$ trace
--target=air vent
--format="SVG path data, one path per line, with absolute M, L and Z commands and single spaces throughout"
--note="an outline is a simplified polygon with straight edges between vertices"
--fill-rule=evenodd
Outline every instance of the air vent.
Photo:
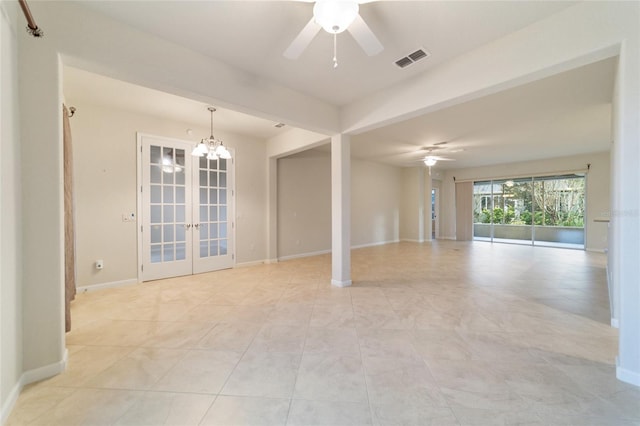
M 396 65 L 401 68 L 404 68 L 422 59 L 429 57 L 430 53 L 424 49 L 419 49 L 396 61 L 395 62 Z
M 420 49 L 408 55 L 409 58 L 414 61 L 414 62 L 419 60 L 428 56 L 426 52 L 424 50 Z
M 403 68 L 412 64 L 413 62 L 410 58 L 406 57 L 396 61 L 395 63 L 398 67 Z

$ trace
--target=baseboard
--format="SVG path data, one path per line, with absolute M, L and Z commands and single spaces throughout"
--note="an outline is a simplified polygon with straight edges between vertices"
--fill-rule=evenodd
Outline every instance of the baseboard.
M 351 246 L 351 249 L 357 249 L 371 247 L 380 246 L 390 244 L 398 243 L 401 241 L 399 240 L 391 240 L 387 241 L 377 242 L 364 244 L 356 245 Z
M 22 387 L 32 383 L 52 377 L 64 371 L 68 360 L 68 351 L 69 350 L 65 349 L 63 357 L 61 361 L 41 367 L 34 369 L 26 371 L 22 374 L 21 381 Z
M 615 328 L 619 328 L 619 322 L 617 318 L 611 318 L 611 326 Z
M 260 260 L 256 261 L 253 261 L 237 263 L 234 266 L 234 268 L 241 268 L 255 266 L 262 265 L 269 262 L 266 260 Z
M 342 287 L 340 288 L 348 287 L 352 285 L 352 280 L 340 281 L 331 279 L 331 285 L 337 287 Z
M 0 415 L 0 425 L 4 424 L 13 409 L 22 390 L 26 385 L 55 376 L 63 372 L 66 368 L 68 357 L 68 350 L 65 349 L 62 360 L 58 362 L 34 369 L 23 372 L 19 379 L 10 392 L 7 399 L 3 405 Z
M 292 255 L 283 256 L 278 258 L 278 261 L 282 261 L 295 259 L 309 257 L 321 255 L 331 253 L 331 250 L 322 250 L 320 251 L 310 252 Z
M 586 248 L 585 251 L 589 252 L 602 253 L 606 253 L 606 249 L 602 249 Z
M 401 241 L 399 242 L 406 242 L 417 243 L 421 243 L 422 241 L 415 239 L 410 239 L 404 238 L 399 240 Z
M 3 405 L 0 416 L 0 425 L 4 425 L 12 411 L 23 387 L 21 383 L 21 379 L 18 380 L 12 389 Z
M 278 259 L 276 258 L 274 259 L 265 259 L 264 263 L 267 264 L 274 264 L 278 263 Z
M 622 381 L 636 386 L 640 386 L 640 373 L 635 372 L 627 370 L 622 368 L 618 365 L 616 368 L 616 377 Z
M 77 287 L 76 290 L 78 293 L 87 292 L 109 288 L 113 288 L 127 286 L 137 284 L 138 282 L 137 278 L 132 278 L 134 279 L 130 279 L 110 282 L 92 285 Z

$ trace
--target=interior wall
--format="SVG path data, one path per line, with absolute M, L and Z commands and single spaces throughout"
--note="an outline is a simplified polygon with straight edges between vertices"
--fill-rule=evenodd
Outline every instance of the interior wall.
M 122 214 L 136 212 L 137 178 L 137 132 L 196 142 L 201 137 L 209 134 L 205 110 L 202 116 L 202 126 L 175 121 L 75 99 L 67 98 L 67 103 L 76 107 L 77 111 L 71 120 L 74 154 L 77 232 L 77 274 L 79 287 L 133 280 L 137 279 L 137 227 L 140 223 L 122 221 Z M 266 173 L 264 141 L 240 135 L 217 132 L 217 136 L 224 140 L 226 145 L 235 150 L 236 178 L 236 263 L 262 261 L 265 257 L 265 232 L 266 200 L 264 185 Z M 104 269 L 96 271 L 94 264 L 97 259 L 104 260 Z M 187 129 L 193 129 L 192 137 L 186 133 Z
M 606 223 L 594 222 L 595 218 L 609 217 L 610 211 L 610 192 L 609 188 L 610 172 L 610 161 L 608 152 L 591 154 L 551 159 L 516 163 L 474 168 L 449 170 L 444 173 L 445 177 L 441 196 L 442 218 L 441 223 L 442 231 L 448 238 L 455 237 L 455 198 L 451 192 L 455 189 L 453 184 L 447 186 L 447 182 L 452 183 L 454 175 L 457 180 L 470 180 L 559 173 L 587 169 L 587 164 L 592 164 L 587 179 L 587 208 L 585 221 L 586 241 L 586 250 L 603 251 L 608 245 L 607 237 L 608 231 Z M 447 198 L 442 197 L 447 192 Z
M 407 241 L 421 241 L 419 225 L 419 215 L 420 217 L 418 194 L 419 196 L 419 183 L 418 168 L 403 168 L 401 172 L 401 187 L 400 191 L 401 197 L 400 222 L 400 239 Z
M 401 196 L 400 192 L 402 172 L 400 168 L 371 162 L 352 160 L 351 165 L 351 243 L 353 247 L 373 245 L 399 241 L 400 225 L 400 204 Z
M 331 251 L 331 153 L 319 150 L 308 150 L 278 160 L 278 255 L 280 259 Z M 400 190 L 402 173 L 400 168 L 352 159 L 351 164 L 351 247 L 375 245 L 399 240 L 401 201 Z
M 0 423 L 4 421 L 19 390 L 19 382 L 22 371 L 22 330 L 21 269 L 22 265 L 21 246 L 21 210 L 19 120 L 18 112 L 19 106 L 17 89 L 18 85 L 18 62 L 17 51 L 18 45 L 16 31 L 16 10 L 6 2 L 1 2 L 0 7 L 0 94 L 0 171 L 0 343 L 0 402 L 1 412 Z

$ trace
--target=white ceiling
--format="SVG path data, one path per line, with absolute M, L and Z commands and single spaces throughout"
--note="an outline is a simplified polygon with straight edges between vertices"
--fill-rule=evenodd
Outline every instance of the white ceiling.
M 352 155 L 358 158 L 379 161 L 399 166 L 416 166 L 430 152 L 426 149 L 440 143 L 432 154 L 457 160 L 437 163 L 439 168 L 448 169 L 507 163 L 607 151 L 611 141 L 611 106 L 616 59 L 612 58 L 559 74 L 531 83 L 409 120 L 357 135 L 352 137 Z
M 152 89 L 95 74 L 75 68 L 66 66 L 63 73 L 63 90 L 66 99 L 72 102 L 86 102 L 104 105 L 123 110 L 135 112 L 202 127 L 210 127 L 210 114 L 207 108 L 208 104 Z M 217 109 L 214 116 L 214 130 L 222 130 L 261 139 L 268 139 L 286 130 L 287 128 L 274 128 L 275 122 L 241 113 L 236 111 L 213 106 Z M 209 135 L 195 135 L 200 137 L 204 137 Z
M 293 89 L 306 93 L 336 105 L 343 105 L 419 74 L 436 65 L 552 14 L 572 4 L 568 2 L 516 1 L 512 2 L 396 1 L 366 3 L 361 6 L 361 14 L 386 48 L 377 57 L 367 57 L 347 32 L 339 36 L 339 66 L 335 71 L 331 65 L 331 37 L 322 31 L 297 61 L 286 60 L 281 53 L 311 17 L 312 4 L 292 1 L 147 1 L 85 1 L 85 6 L 141 29 Z M 352 136 L 353 157 L 400 166 L 417 166 L 427 153 L 423 148 L 441 142 L 448 142 L 435 154 L 457 159 L 453 162 L 438 162 L 440 168 L 458 168 L 555 157 L 608 150 L 610 141 L 610 126 L 615 60 L 610 59 L 423 116 Z M 201 125 L 208 122 L 206 104 L 65 67 L 64 91 L 66 98 L 91 101 Z M 270 121 L 219 108 L 215 120 L 215 128 L 267 139 L 287 129 L 275 129 Z M 403 70 L 396 67 L 393 61 L 421 47 L 426 48 L 432 56 Z
M 332 67 L 333 37 L 322 30 L 298 60 L 290 60 L 283 57 L 283 52 L 312 17 L 313 3 L 293 1 L 107 1 L 81 0 L 81 4 L 115 19 L 233 66 L 336 105 L 344 105 L 373 92 L 410 78 L 454 57 L 522 28 L 569 6 L 575 2 L 555 1 L 381 1 L 361 5 L 360 14 L 383 44 L 385 51 L 374 57 L 367 57 L 348 32 L 338 35 L 338 69 Z M 431 52 L 431 57 L 404 69 L 397 68 L 394 62 L 421 47 Z

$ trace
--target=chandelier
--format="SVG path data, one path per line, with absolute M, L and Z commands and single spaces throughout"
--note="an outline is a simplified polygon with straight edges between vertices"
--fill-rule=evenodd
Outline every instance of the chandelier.
M 213 136 L 213 114 L 217 109 L 211 106 L 207 108 L 211 114 L 211 128 L 210 135 L 208 138 L 204 138 L 196 145 L 191 154 L 192 156 L 201 157 L 207 156 L 205 157 L 210 160 L 223 159 L 231 159 L 231 154 L 223 144 L 223 142 Z

